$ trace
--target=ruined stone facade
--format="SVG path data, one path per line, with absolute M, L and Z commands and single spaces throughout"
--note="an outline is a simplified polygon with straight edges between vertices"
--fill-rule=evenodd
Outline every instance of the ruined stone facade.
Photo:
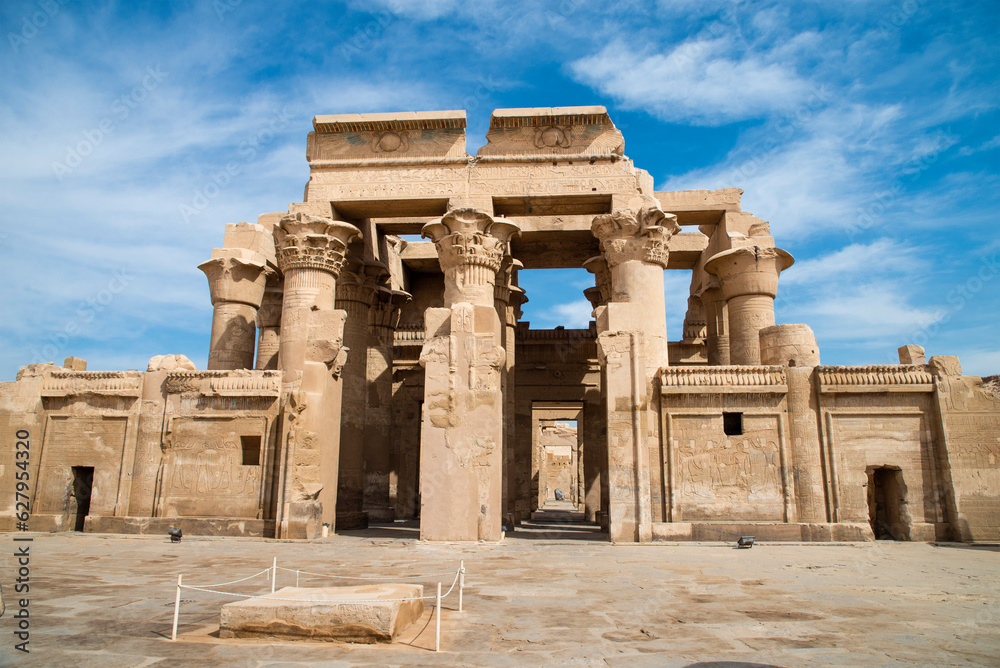
M 86 371 L 83 361 L 28 366 L 0 389 L 0 487 L 0 529 L 12 530 L 18 520 L 17 483 L 28 479 L 32 530 L 149 533 L 180 525 L 186 532 L 303 538 L 374 522 L 419 518 L 423 540 L 494 540 L 555 497 L 555 489 L 618 542 L 725 539 L 748 533 L 763 539 L 1000 541 L 1000 401 L 994 388 L 962 373 L 956 357 L 924 358 L 921 348 L 903 346 L 898 365 L 823 367 L 815 338 L 807 325 L 775 325 L 774 298 L 793 257 L 775 246 L 768 223 L 740 209 L 741 190 L 654 192 L 652 178 L 624 155 L 624 140 L 602 107 L 495 110 L 485 146 L 473 157 L 466 153 L 464 111 L 317 116 L 306 148 L 311 174 L 304 200 L 252 223 L 227 224 L 222 244 L 203 265 L 214 310 L 206 371 L 175 355 L 153 357 L 147 371 Z M 595 285 L 583 292 L 595 308 L 590 329 L 537 330 L 519 319 L 527 296 L 517 283 L 521 269 L 586 267 Z M 691 271 L 689 311 L 674 341 L 667 332 L 663 271 Z M 32 459 L 21 467 L 15 439 L 30 434 Z

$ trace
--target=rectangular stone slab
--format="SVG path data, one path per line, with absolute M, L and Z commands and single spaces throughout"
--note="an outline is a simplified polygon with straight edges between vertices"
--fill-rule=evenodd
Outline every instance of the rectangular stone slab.
M 284 587 L 273 594 L 226 604 L 221 609 L 220 638 L 255 637 L 325 640 L 361 643 L 391 642 L 423 613 L 423 585 L 379 584 L 373 585 L 314 588 Z

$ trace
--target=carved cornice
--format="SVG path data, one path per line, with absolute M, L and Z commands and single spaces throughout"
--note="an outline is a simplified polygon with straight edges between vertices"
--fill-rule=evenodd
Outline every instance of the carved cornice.
M 495 274 L 501 267 L 509 239 L 520 232 L 518 226 L 502 218 L 496 218 L 482 211 L 469 208 L 460 208 L 450 211 L 441 218 L 425 224 L 422 229 L 422 237 L 430 238 L 435 244 L 442 270 L 446 272 L 451 269 L 461 266 L 480 266 L 489 270 L 495 282 Z
M 668 241 L 680 228 L 673 214 L 668 214 L 653 206 L 645 206 L 635 212 L 624 210 L 596 216 L 592 223 L 592 233 L 599 239 L 602 252 L 610 267 L 614 267 L 626 261 L 637 260 L 654 263 L 666 268 L 668 259 Z
M 662 392 L 689 392 L 696 388 L 711 388 L 712 392 L 733 391 L 764 391 L 783 392 L 787 391 L 787 383 L 784 366 L 731 365 L 727 366 L 693 367 L 663 367 L 660 374 Z
M 43 382 L 40 394 L 44 397 L 57 397 L 81 395 L 140 396 L 143 375 L 137 371 L 53 371 Z
M 924 365 L 878 365 L 856 366 L 831 366 L 816 367 L 821 392 L 903 391 L 931 392 L 933 388 L 933 377 L 928 367 Z
M 352 241 L 360 236 L 360 231 L 351 224 L 310 215 L 299 212 L 284 216 L 274 230 L 277 261 L 282 273 L 298 268 L 319 269 L 330 273 L 337 277 L 343 267 L 348 246 Z

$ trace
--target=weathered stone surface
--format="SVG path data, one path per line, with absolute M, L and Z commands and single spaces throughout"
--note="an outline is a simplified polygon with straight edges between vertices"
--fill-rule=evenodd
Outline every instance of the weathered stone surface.
M 380 584 L 371 585 L 316 588 L 285 587 L 272 594 L 227 604 L 222 607 L 220 623 L 220 638 L 254 637 L 323 640 L 363 643 L 391 642 L 423 613 L 423 585 Z

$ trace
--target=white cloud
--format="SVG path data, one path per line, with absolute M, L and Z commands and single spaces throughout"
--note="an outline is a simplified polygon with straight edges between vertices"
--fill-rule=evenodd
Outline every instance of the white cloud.
M 665 120 L 710 125 L 763 117 L 775 112 L 792 110 L 810 94 L 810 84 L 798 75 L 789 64 L 771 58 L 768 53 L 741 53 L 730 37 L 690 39 L 666 53 L 640 53 L 629 44 L 619 41 L 606 46 L 599 52 L 570 63 L 570 70 L 576 79 L 619 101 L 626 108 L 647 110 Z
M 553 323 L 558 323 L 568 328 L 575 328 L 586 329 L 589 325 L 593 308 L 592 304 L 587 299 L 581 299 L 572 302 L 552 305 L 551 310 L 552 316 L 547 313 L 541 317 Z

